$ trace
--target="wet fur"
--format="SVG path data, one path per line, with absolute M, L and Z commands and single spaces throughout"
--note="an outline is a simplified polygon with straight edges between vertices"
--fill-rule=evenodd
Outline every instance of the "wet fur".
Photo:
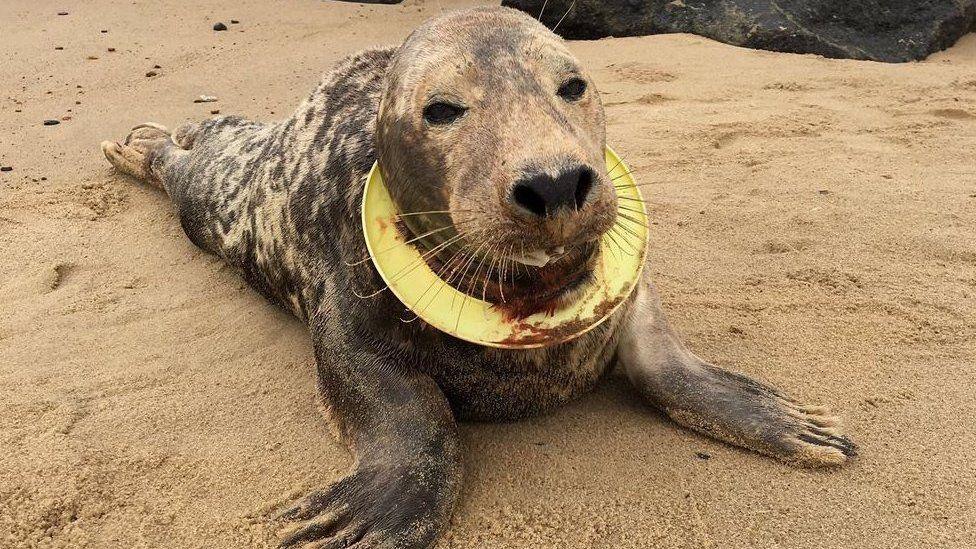
M 174 204 L 186 234 L 196 245 L 221 257 L 240 270 L 252 286 L 308 324 L 315 348 L 321 393 L 326 410 L 339 435 L 355 453 L 355 465 L 347 477 L 312 494 L 282 512 L 284 546 L 313 542 L 358 547 L 429 547 L 446 526 L 461 490 L 462 451 L 454 419 L 511 420 L 543 412 L 589 391 L 609 369 L 618 351 L 626 371 L 647 399 L 687 427 L 790 461 L 814 464 L 842 462 L 853 449 L 845 439 L 835 439 L 827 417 L 781 401 L 779 393 L 765 385 L 703 363 L 682 347 L 662 314 L 649 281 L 604 324 L 567 343 L 536 350 L 499 350 L 466 343 L 419 323 L 401 323 L 403 305 L 387 291 L 367 300 L 356 298 L 384 286 L 370 262 L 345 266 L 367 256 L 359 218 L 364 177 L 378 156 L 376 141 L 378 111 L 396 49 L 365 50 L 341 62 L 287 120 L 265 124 L 227 116 L 181 127 L 172 135 L 157 125 L 138 127 L 124 143 L 103 143 L 106 156 L 118 169 L 164 188 Z M 507 10 L 488 9 L 483 11 L 483 25 Z

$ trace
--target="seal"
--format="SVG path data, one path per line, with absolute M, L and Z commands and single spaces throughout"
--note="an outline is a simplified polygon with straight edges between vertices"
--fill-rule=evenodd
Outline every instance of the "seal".
M 804 405 L 762 382 L 705 362 L 687 349 L 669 324 L 647 272 L 606 319 L 571 339 L 535 348 L 509 349 L 471 343 L 410 317 L 411 306 L 389 291 L 370 256 L 361 218 L 366 176 L 377 162 L 397 212 L 395 226 L 438 278 L 464 294 L 477 295 L 515 319 L 571 306 L 593 283 L 602 253 L 625 253 L 635 243 L 620 215 L 629 209 L 645 213 L 641 199 L 625 201 L 605 160 L 605 115 L 593 80 L 560 39 L 541 24 L 517 11 L 495 7 L 447 13 L 420 26 L 397 48 L 368 50 L 341 61 L 289 118 L 271 124 L 225 116 L 183 126 L 172 133 L 159 124 L 140 124 L 121 142 L 102 142 L 103 154 L 120 171 L 166 190 L 185 232 L 194 243 L 239 269 L 250 285 L 309 325 L 316 358 L 319 390 L 330 422 L 356 458 L 349 474 L 276 512 L 283 547 L 431 547 L 447 526 L 462 489 L 462 453 L 456 420 L 511 420 L 544 412 L 592 389 L 614 364 L 623 369 L 641 396 L 679 424 L 724 441 L 793 463 L 811 466 L 839 465 L 854 455 L 854 445 L 839 432 L 838 420 L 822 407 Z M 615 251 L 599 244 L 609 234 L 620 245 Z

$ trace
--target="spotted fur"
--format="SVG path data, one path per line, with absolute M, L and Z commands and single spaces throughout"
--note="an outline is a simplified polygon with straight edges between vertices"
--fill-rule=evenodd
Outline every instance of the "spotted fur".
M 619 355 L 639 391 L 678 422 L 716 437 L 787 460 L 816 464 L 842 461 L 854 448 L 831 428 L 831 418 L 790 401 L 769 386 L 703 363 L 683 347 L 667 323 L 649 281 L 604 324 L 566 343 L 535 350 L 500 350 L 467 343 L 419 323 L 401 322 L 404 306 L 388 291 L 364 300 L 356 296 L 384 287 L 371 262 L 357 262 L 367 256 L 359 215 L 365 175 L 382 153 L 393 181 L 439 167 L 397 152 L 423 135 L 417 128 L 398 122 L 419 98 L 404 97 L 403 79 L 419 79 L 437 68 L 413 50 L 375 49 L 349 57 L 332 70 L 288 119 L 263 124 L 238 117 L 223 117 L 181 127 L 171 134 L 159 125 L 141 125 L 122 143 L 104 142 L 105 154 L 118 169 L 162 187 L 172 200 L 188 238 L 238 268 L 252 286 L 308 324 L 313 338 L 323 403 L 339 435 L 356 455 L 351 474 L 282 511 L 284 547 L 310 543 L 357 547 L 430 547 L 446 526 L 461 489 L 461 450 L 454 419 L 509 420 L 544 412 L 593 388 Z M 445 16 L 425 27 L 427 33 L 470 51 L 470 65 L 502 72 L 501 55 L 513 60 L 513 47 L 537 39 L 564 49 L 553 34 L 517 11 L 484 8 Z M 578 120 L 554 111 L 505 126 L 513 131 L 543 125 L 542 115 L 564 129 L 565 149 L 589 161 L 602 152 L 604 136 L 602 106 L 589 104 L 590 114 Z M 460 152 L 431 154 L 443 165 L 453 164 L 461 174 L 469 174 L 474 162 L 482 174 L 509 165 L 498 149 L 513 137 L 505 133 L 497 143 L 462 143 Z M 541 113 L 556 108 L 536 96 L 546 92 L 514 63 L 519 77 L 510 91 L 535 99 Z M 594 199 L 591 230 L 602 231 L 600 207 L 613 207 L 612 185 Z M 464 40 L 465 33 L 498 29 L 498 45 L 476 48 Z M 492 191 L 477 186 L 461 190 L 494 205 Z M 572 234 L 580 228 L 557 220 L 553 239 Z M 393 188 L 408 203 L 419 205 L 406 187 Z M 443 192 L 444 207 L 452 207 L 451 193 Z M 540 162 L 559 156 L 539 153 Z

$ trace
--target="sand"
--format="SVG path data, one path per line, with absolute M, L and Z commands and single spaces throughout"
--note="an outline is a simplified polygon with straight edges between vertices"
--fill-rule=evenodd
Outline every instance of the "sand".
M 706 358 L 773 382 L 805 400 L 830 405 L 845 417 L 862 456 L 839 471 L 801 470 L 686 432 L 642 404 L 620 379 L 550 416 L 512 424 L 462 426 L 467 458 L 465 494 L 442 548 L 655 547 L 869 548 L 972 547 L 976 528 L 976 34 L 921 63 L 890 65 L 744 50 L 686 34 L 573 43 L 571 47 L 593 71 L 607 107 L 609 142 L 636 168 L 650 195 L 653 245 L 649 260 L 672 318 L 693 348 Z M 133 124 L 153 119 L 171 126 L 209 116 L 211 108 L 270 121 L 290 111 L 336 59 L 370 45 L 397 43 L 414 25 L 450 6 L 484 3 L 409 0 L 402 6 L 373 6 L 315 1 L 211 0 L 186 2 L 3 0 L 0 11 L 0 165 L 15 168 L 0 174 L 0 547 L 184 548 L 263 547 L 269 545 L 268 509 L 342 475 L 350 456 L 331 436 L 316 407 L 311 347 L 304 326 L 248 289 L 238 276 L 186 240 L 165 196 L 113 173 L 97 148 L 100 139 L 122 137 Z M 217 103 L 192 103 L 201 93 L 220 97 Z M 42 126 L 43 119 L 64 118 L 58 126 Z M 218 20 L 231 30 L 211 31 Z

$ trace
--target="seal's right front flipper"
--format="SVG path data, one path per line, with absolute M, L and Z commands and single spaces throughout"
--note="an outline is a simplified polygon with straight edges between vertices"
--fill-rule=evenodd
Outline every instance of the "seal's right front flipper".
M 840 431 L 839 422 L 826 408 L 800 404 L 764 382 L 706 363 L 684 347 L 665 317 L 654 287 L 646 282 L 641 289 L 620 343 L 619 356 L 626 373 L 640 393 L 677 423 L 720 440 L 792 463 L 809 466 L 841 465 L 855 455 L 855 445 Z
M 383 547 L 430 548 L 447 525 L 460 493 L 461 481 L 461 446 L 452 412 L 443 394 L 432 380 L 375 350 L 349 345 L 334 324 L 331 330 L 316 321 L 312 326 L 318 364 L 319 386 L 329 415 L 341 437 L 354 453 L 354 465 L 347 476 L 301 499 L 279 514 L 282 547 L 300 547 L 307 543 L 316 543 L 315 547 Z

